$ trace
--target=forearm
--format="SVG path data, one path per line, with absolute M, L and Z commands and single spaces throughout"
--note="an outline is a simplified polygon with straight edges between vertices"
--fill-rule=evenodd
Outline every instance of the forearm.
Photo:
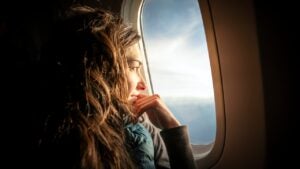
M 181 126 L 169 129 L 162 130 L 160 133 L 163 139 L 166 146 L 169 158 L 171 168 L 174 169 L 183 169 L 181 168 L 190 169 L 196 169 L 196 167 L 192 151 L 192 148 L 189 139 L 189 135 L 187 126 L 183 125 L 184 126 Z

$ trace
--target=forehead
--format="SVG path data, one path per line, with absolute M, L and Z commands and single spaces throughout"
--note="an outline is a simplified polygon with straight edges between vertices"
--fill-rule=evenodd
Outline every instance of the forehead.
M 135 44 L 131 46 L 127 49 L 125 54 L 126 54 L 127 59 L 132 60 L 141 60 L 141 54 L 140 49 L 138 43 Z

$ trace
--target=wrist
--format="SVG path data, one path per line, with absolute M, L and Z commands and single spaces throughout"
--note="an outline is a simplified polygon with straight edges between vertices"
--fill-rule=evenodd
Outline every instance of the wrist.
M 165 127 L 165 129 L 169 129 L 177 127 L 181 125 L 179 121 L 177 120 L 173 120 L 168 123 L 167 124 Z

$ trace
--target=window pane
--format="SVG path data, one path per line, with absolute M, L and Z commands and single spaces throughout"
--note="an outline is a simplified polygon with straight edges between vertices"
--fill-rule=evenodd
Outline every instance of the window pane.
M 160 95 L 181 123 L 189 125 L 190 139 L 193 144 L 209 144 L 214 142 L 216 133 L 216 118 L 214 98 L 212 78 L 207 46 L 205 34 L 198 2 L 195 0 L 145 0 L 141 17 L 142 19 L 142 29 L 150 76 L 153 92 Z

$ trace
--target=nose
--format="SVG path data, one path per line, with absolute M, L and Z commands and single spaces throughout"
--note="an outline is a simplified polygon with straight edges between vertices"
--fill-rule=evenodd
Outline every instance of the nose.
M 138 82 L 137 86 L 137 90 L 146 90 L 147 87 L 145 82 L 144 79 L 141 78 L 140 82 Z

